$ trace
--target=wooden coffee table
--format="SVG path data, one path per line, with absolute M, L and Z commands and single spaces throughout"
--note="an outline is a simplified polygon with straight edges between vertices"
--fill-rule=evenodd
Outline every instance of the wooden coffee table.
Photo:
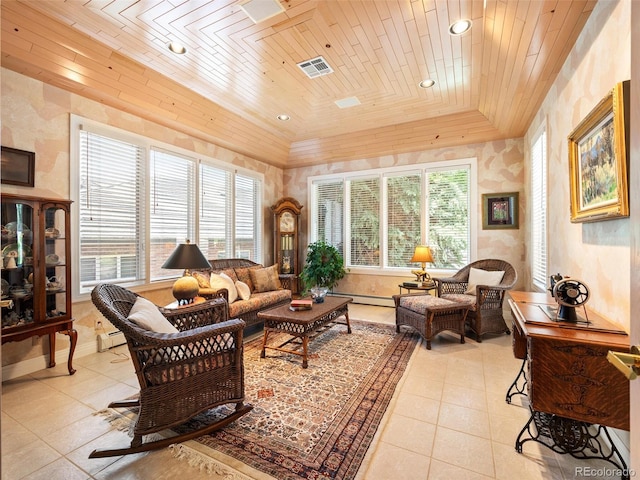
M 265 352 L 267 348 L 297 355 L 303 356 L 302 368 L 308 368 L 308 345 L 309 339 L 314 337 L 336 324 L 342 324 L 347 326 L 347 332 L 351 334 L 351 327 L 349 322 L 348 305 L 354 299 L 347 297 L 335 297 L 331 296 L 325 298 L 324 303 L 314 303 L 311 310 L 291 311 L 289 305 L 285 305 L 265 310 L 258 313 L 258 318 L 264 320 L 264 331 L 261 358 L 265 358 Z M 268 336 L 274 332 L 286 333 L 292 337 L 278 346 L 267 346 Z M 301 339 L 302 354 L 299 350 L 300 343 L 296 343 L 299 347 L 295 350 L 283 348 L 297 339 Z M 338 322 L 334 320 L 342 316 L 346 317 L 346 322 Z

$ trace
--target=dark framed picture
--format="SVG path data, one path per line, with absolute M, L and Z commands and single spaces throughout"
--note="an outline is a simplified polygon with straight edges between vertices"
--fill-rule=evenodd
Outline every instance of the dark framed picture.
M 629 216 L 628 181 L 627 173 L 629 160 L 628 153 L 629 123 L 629 81 L 617 84 L 580 123 L 568 137 L 571 202 L 571 223 L 590 222 Z
M 483 229 L 515 229 L 519 228 L 518 210 L 519 208 L 518 202 L 519 198 L 519 192 L 506 192 L 508 193 L 482 194 L 483 216 Z
M 21 186 L 34 187 L 35 161 L 35 154 L 36 153 L 3 146 L 1 148 L 1 168 L 0 173 L 1 179 L 1 183 Z

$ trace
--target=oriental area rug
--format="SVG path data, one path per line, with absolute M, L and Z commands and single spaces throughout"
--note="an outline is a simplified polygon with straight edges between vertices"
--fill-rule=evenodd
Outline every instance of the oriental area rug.
M 355 477 L 420 336 L 411 331 L 396 333 L 395 326 L 352 320 L 352 334 L 347 334 L 345 325 L 336 325 L 309 342 L 309 368 L 302 369 L 302 357 L 268 349 L 264 359 L 260 358 L 262 338 L 247 342 L 244 347 L 246 403 L 253 404 L 253 410 L 222 430 L 184 443 L 171 446 L 174 456 L 227 479 L 274 478 L 281 480 L 318 479 L 334 479 L 347 480 Z M 229 406 L 207 411 L 179 428 L 179 433 L 212 421 L 219 415 L 228 413 Z M 277 343 L 277 338 L 270 336 L 270 345 Z

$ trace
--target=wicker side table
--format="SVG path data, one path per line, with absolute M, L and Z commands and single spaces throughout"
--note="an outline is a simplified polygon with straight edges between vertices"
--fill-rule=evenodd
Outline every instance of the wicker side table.
M 431 350 L 431 340 L 439 333 L 445 330 L 460 334 L 460 343 L 465 343 L 465 322 L 470 306 L 428 295 L 415 294 L 393 295 L 396 315 L 396 329 L 398 333 L 401 325 L 411 326 L 419 332 L 426 341 L 426 348 Z

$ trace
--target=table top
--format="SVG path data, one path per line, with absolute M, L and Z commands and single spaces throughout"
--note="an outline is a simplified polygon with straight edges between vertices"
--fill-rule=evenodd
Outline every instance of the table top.
M 433 284 L 426 286 L 424 286 L 420 284 L 416 286 L 411 286 L 403 284 L 399 284 L 398 287 L 403 288 L 409 290 L 433 290 L 437 288 L 436 284 L 434 282 Z
M 557 303 L 549 293 L 514 291 L 508 291 L 509 301 L 517 325 L 526 336 L 553 337 L 564 340 L 573 340 L 587 343 L 615 345 L 628 348 L 630 341 L 628 334 L 623 330 L 621 326 L 588 309 L 586 315 L 588 322 L 573 322 L 559 321 L 550 317 L 548 307 L 557 307 Z M 584 320 L 585 316 L 581 307 L 576 307 L 578 316 Z
M 321 318 L 331 312 L 342 308 L 354 300 L 350 297 L 326 296 L 324 302 L 320 303 L 313 303 L 311 310 L 303 310 L 293 311 L 289 309 L 289 304 L 279 306 L 262 311 L 257 314 L 258 318 L 265 320 L 270 320 L 291 321 L 295 323 L 311 323 Z

